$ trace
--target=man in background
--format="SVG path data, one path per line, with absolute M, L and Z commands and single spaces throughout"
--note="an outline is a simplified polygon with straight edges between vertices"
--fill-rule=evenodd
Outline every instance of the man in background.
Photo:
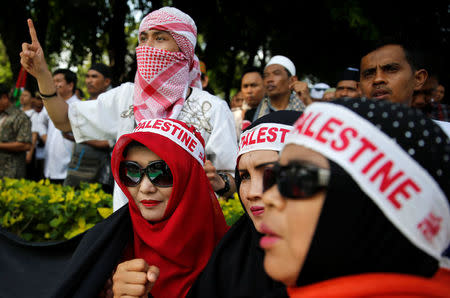
M 74 146 L 74 142 L 64 137 L 62 132 L 56 128 L 49 116 L 46 108 L 44 108 L 39 115 L 39 120 L 41 137 L 45 143 L 45 151 L 44 176 L 49 179 L 53 183 L 57 183 L 62 184 L 67 175 L 68 164 L 70 162 Z M 75 93 L 77 81 L 76 74 L 68 69 L 57 69 L 53 74 L 53 81 L 56 88 L 56 93 L 69 105 L 79 101 L 79 100 Z
M 336 89 L 334 97 L 337 98 L 349 97 L 350 98 L 357 98 L 361 96 L 359 85 L 359 70 L 355 68 L 348 67 L 343 72 L 339 74 L 336 85 Z
M 245 113 L 244 118 L 242 124 L 241 130 L 244 129 L 254 121 L 255 113 L 258 106 L 264 97 L 265 93 L 263 79 L 261 74 L 258 69 L 254 68 L 250 68 L 245 70 L 241 80 L 241 91 L 244 97 L 245 108 Z
M 278 55 L 271 58 L 264 70 L 263 79 L 266 95 L 260 103 L 255 112 L 254 120 L 255 120 L 274 111 L 283 110 L 287 110 L 304 111 L 305 105 L 298 95 L 299 93 L 296 89 L 294 93 L 294 86 L 298 79 L 296 75 L 296 69 L 294 63 L 288 58 L 284 56 Z
M 427 72 L 423 67 L 419 54 L 405 45 L 395 41 L 389 42 L 390 41 L 381 43 L 368 53 L 362 57 L 360 64 L 360 87 L 362 95 L 368 98 L 391 101 L 391 102 L 400 103 L 410 106 L 413 98 L 413 94 L 415 90 L 420 90 L 427 78 Z
M 81 182 L 94 183 L 100 183 L 105 192 L 112 193 L 114 184 L 110 163 L 111 152 L 114 145 L 114 140 L 92 140 L 81 143 L 75 143 L 75 145 L 64 183 L 64 185 L 69 185 L 77 188 Z M 89 100 L 96 100 L 98 96 L 111 88 L 112 71 L 107 65 L 100 63 L 96 63 L 91 66 L 86 75 L 85 81 L 89 95 Z
M 0 166 L 0 178 L 4 177 L 17 178 L 24 178 L 26 173 L 26 153 L 31 147 L 31 122 L 27 115 L 19 109 L 12 103 L 9 94 L 10 90 L 5 84 L 0 84 Z

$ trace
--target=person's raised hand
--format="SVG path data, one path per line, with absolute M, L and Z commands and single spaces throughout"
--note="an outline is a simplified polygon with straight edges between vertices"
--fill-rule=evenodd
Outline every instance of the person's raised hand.
M 225 183 L 222 178 L 218 174 L 215 168 L 210 160 L 206 160 L 204 165 L 204 169 L 206 173 L 206 175 L 214 191 L 217 191 L 224 188 L 225 187 Z
M 20 62 L 24 69 L 38 79 L 44 75 L 48 75 L 49 71 L 42 48 L 38 40 L 36 31 L 32 19 L 27 20 L 30 35 L 31 39 L 31 43 L 22 43 L 22 51 L 20 54 L 21 59 Z
M 159 268 L 155 266 L 149 266 L 144 259 L 135 259 L 118 264 L 116 271 L 113 276 L 113 288 L 114 297 L 147 297 L 155 283 L 159 275 Z
M 312 101 L 310 97 L 308 84 L 306 82 L 300 81 L 295 81 L 290 85 L 290 89 L 296 93 L 298 97 L 302 100 L 305 105 L 308 105 L 313 102 Z

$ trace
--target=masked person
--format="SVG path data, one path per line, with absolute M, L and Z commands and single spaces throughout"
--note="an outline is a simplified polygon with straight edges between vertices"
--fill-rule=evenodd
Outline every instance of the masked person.
M 66 104 L 54 93 L 55 89 L 40 45 L 32 21 L 28 20 L 32 44 L 24 43 L 21 54 L 21 62 L 26 70 L 36 77 L 47 111 L 58 129 L 73 132 L 76 142 L 83 142 L 91 140 L 117 140 L 121 135 L 131 132 L 139 121 L 147 119 L 164 118 L 178 119 L 197 127 L 206 143 L 206 151 L 216 170 L 226 172 L 233 172 L 237 150 L 236 136 L 233 116 L 225 101 L 201 90 L 199 62 L 195 54 L 197 31 L 196 25 L 190 16 L 173 7 L 164 7 L 150 13 L 142 20 L 139 30 L 139 45 L 136 49 L 137 69 L 134 83 L 126 83 L 99 95 L 96 101 L 86 101 L 71 105 Z M 119 208 L 128 201 L 116 186 L 114 193 L 114 210 Z M 223 188 L 222 178 L 215 172 L 215 179 L 210 179 L 214 190 L 220 192 Z M 233 182 L 228 190 L 234 192 Z
M 190 291 L 188 297 L 261 297 L 269 291 L 275 297 L 286 297 L 285 287 L 280 283 L 273 280 L 263 271 L 263 250 L 259 247 L 260 231 L 260 225 L 264 210 L 262 199 L 262 181 L 264 169 L 272 166 L 278 159 L 279 153 L 288 131 L 292 130 L 292 125 L 302 112 L 282 110 L 270 113 L 258 119 L 245 129 L 241 135 L 235 176 L 241 202 L 245 211 L 244 215 L 234 224 L 217 246 L 208 264 Z
M 287 138 L 281 153 L 279 164 L 265 170 L 263 199 L 265 208 L 261 229 L 264 234 L 259 244 L 265 250 L 264 267 L 269 276 L 287 285 L 290 297 L 313 297 L 340 296 L 345 297 L 400 296 L 441 297 L 450 294 L 449 258 L 444 254 L 450 243 L 449 170 L 450 140 L 441 127 L 418 112 L 401 104 L 369 99 L 352 99 L 346 98 L 327 103 L 315 103 L 307 107 Z

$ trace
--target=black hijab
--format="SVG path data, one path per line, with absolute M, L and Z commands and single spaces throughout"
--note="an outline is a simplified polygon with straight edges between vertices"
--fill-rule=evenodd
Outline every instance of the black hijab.
M 225 235 L 215 249 L 206 267 L 194 284 L 187 297 L 287 297 L 285 286 L 283 284 L 273 280 L 265 273 L 263 264 L 264 256 L 264 252 L 259 245 L 261 234 L 257 232 L 248 214 L 244 213 L 240 219 L 235 223 Z M 274 123 L 291 125 L 301 116 L 301 112 L 293 111 L 277 111 L 264 116 L 258 119 L 243 131 L 244 132 L 253 128 L 263 123 Z M 237 165 L 235 177 L 237 191 L 239 190 L 241 182 Z M 244 211 L 245 208 L 239 195 Z
M 0 228 L 0 297 L 81 297 L 98 297 L 108 279 L 112 277 L 112 273 L 123 256 L 126 245 L 131 241 L 133 233 L 129 212 L 128 203 L 120 209 L 107 218 L 97 224 L 89 230 L 67 241 L 44 243 L 27 242 Z
M 374 272 L 382 272 L 408 274 L 425 277 L 432 277 L 439 268 L 439 260 L 422 250 L 391 222 L 385 213 L 363 189 L 343 166 L 332 160 L 334 156 L 323 154 L 329 159 L 331 175 L 324 204 L 320 216 L 309 250 L 297 281 L 297 287 L 341 276 Z M 448 203 L 450 188 L 449 158 L 450 154 L 450 140 L 443 130 L 431 120 L 426 118 L 420 111 L 398 104 L 365 99 L 339 99 L 330 103 L 344 106 L 368 121 L 397 144 L 426 171 L 437 184 L 444 194 Z M 448 228 L 448 221 L 441 224 Z M 444 256 L 443 250 L 440 255 Z

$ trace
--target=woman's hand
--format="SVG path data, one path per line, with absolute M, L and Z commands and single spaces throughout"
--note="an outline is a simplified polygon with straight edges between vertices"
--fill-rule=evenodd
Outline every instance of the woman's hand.
M 144 259 L 135 259 L 118 264 L 116 271 L 113 276 L 113 289 L 114 297 L 120 297 L 124 296 L 129 297 L 147 297 L 159 275 L 159 268 L 155 266 L 149 266 Z

